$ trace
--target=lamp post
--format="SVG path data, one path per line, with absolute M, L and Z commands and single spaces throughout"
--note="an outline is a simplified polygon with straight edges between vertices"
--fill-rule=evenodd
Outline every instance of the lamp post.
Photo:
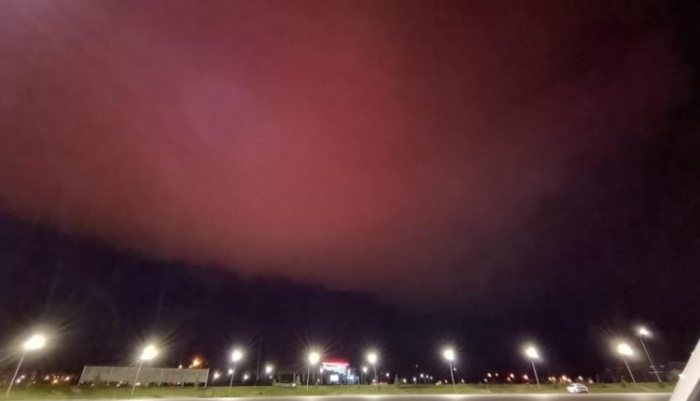
M 456 393 L 456 386 L 454 378 L 453 363 L 455 359 L 455 353 L 453 349 L 452 348 L 448 348 L 443 351 L 443 357 L 448 361 L 449 365 L 452 383 L 454 392 Z
M 530 359 L 533 370 L 538 388 L 540 388 L 540 382 L 538 376 L 538 375 L 535 364 L 535 360 L 539 360 L 540 358 L 538 350 L 533 346 L 528 346 L 525 350 L 525 355 Z
M 649 352 L 645 344 L 644 337 L 651 337 L 651 332 L 643 327 L 638 328 L 638 334 L 640 341 L 654 373 L 656 376 L 659 383 L 663 382 L 662 381 L 658 372 L 653 362 Z
M 46 337 L 41 334 L 34 334 L 27 340 L 22 344 L 22 354 L 15 371 L 11 381 L 10 382 L 5 396 L 8 397 L 10 393 L 18 374 L 27 352 L 37 351 L 45 347 L 46 341 Z
M 141 370 L 144 362 L 153 360 L 157 356 L 159 352 L 157 348 L 153 345 L 147 345 L 143 349 L 139 358 L 139 363 L 138 367 L 132 388 L 131 393 L 132 397 L 134 395 L 135 389 L 137 385 Z
M 375 391 L 378 391 L 378 380 L 376 364 L 378 359 L 377 354 L 374 352 L 370 352 L 367 356 L 367 361 L 371 364 L 373 365 L 375 381 Z
M 243 353 L 242 351 L 238 349 L 234 349 L 232 353 L 231 357 L 233 364 L 232 368 L 230 371 L 230 376 L 231 374 L 229 389 L 229 395 L 232 391 L 232 388 L 237 364 L 243 357 Z
M 632 349 L 628 344 L 624 343 L 620 343 L 617 347 L 617 352 L 621 355 L 630 375 L 631 379 L 636 386 L 636 381 L 633 375 L 627 360 L 627 358 L 632 356 L 634 353 Z
M 311 366 L 312 366 L 318 363 L 320 359 L 320 354 L 317 352 L 313 351 L 311 352 L 310 352 L 308 356 L 307 375 L 306 388 L 308 392 L 309 390 L 309 386 L 310 370 Z

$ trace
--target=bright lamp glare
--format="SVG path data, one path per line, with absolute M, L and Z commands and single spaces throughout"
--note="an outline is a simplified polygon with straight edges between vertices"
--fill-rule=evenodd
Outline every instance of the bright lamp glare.
M 376 353 L 372 352 L 367 355 L 367 359 L 369 363 L 374 364 L 376 364 L 378 358 Z
M 308 360 L 311 365 L 314 365 L 319 362 L 320 358 L 320 354 L 317 352 L 311 352 L 308 357 Z
M 152 360 L 158 355 L 158 351 L 156 347 L 153 345 L 147 345 L 143 350 L 141 354 L 140 359 L 142 361 L 148 361 Z
M 265 370 L 266 374 L 270 374 L 271 373 L 273 369 L 272 365 L 266 365 Z
M 640 327 L 638 331 L 638 333 L 640 336 L 649 337 L 651 334 L 652 333 L 645 328 L 644 327 Z
M 25 351 L 33 351 L 41 349 L 45 346 L 46 342 L 46 337 L 40 334 L 33 334 L 22 346 Z
M 620 343 L 617 347 L 617 349 L 618 353 L 624 356 L 632 356 L 634 352 L 633 351 L 632 349 L 628 344 L 624 343 Z
M 455 353 L 453 349 L 452 348 L 448 348 L 443 351 L 443 357 L 447 360 L 451 362 L 452 361 L 454 361 L 455 357 Z
M 232 352 L 232 360 L 233 362 L 237 362 L 241 360 L 243 356 L 243 354 L 240 350 L 236 349 Z
M 537 349 L 533 346 L 529 346 L 525 349 L 525 353 L 528 358 L 533 359 L 539 359 L 539 353 Z

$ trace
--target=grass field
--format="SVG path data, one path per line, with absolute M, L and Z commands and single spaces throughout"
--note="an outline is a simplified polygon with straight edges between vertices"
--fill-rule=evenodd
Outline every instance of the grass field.
M 390 394 L 394 395 L 409 394 L 453 394 L 453 388 L 449 385 L 436 386 L 432 385 L 421 386 L 411 385 L 401 386 L 387 385 L 376 387 L 364 385 L 365 386 L 310 386 L 307 392 L 306 387 L 250 386 L 236 386 L 231 390 L 227 387 L 196 388 L 192 387 L 159 387 L 137 388 L 134 397 L 141 398 L 190 397 L 229 397 L 278 396 L 333 395 Z M 14 388 L 9 399 L 54 399 L 87 398 L 116 399 L 131 398 L 131 389 L 123 387 L 44 387 L 39 386 L 31 388 Z M 565 386 L 544 385 L 539 389 L 533 385 L 491 385 L 459 384 L 456 392 L 463 394 L 516 393 L 566 393 Z M 671 392 L 674 386 L 661 387 L 656 383 L 639 383 L 638 385 L 604 384 L 589 385 L 590 392 Z

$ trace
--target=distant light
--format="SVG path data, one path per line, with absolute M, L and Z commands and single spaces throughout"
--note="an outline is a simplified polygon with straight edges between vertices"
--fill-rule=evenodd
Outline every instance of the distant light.
M 154 359 L 155 359 L 159 352 L 157 348 L 153 345 L 147 345 L 143 350 L 140 356 L 140 360 L 143 361 L 150 361 Z
M 376 353 L 372 352 L 370 352 L 367 356 L 367 358 L 368 362 L 374 365 L 375 364 L 376 364 L 378 358 Z
M 649 337 L 651 336 L 651 332 L 644 327 L 640 327 L 638 331 L 638 333 L 640 336 Z
M 233 369 L 229 369 L 228 371 L 228 375 L 233 375 L 234 372 Z
M 238 349 L 234 349 L 234 350 L 232 353 L 232 360 L 233 362 L 237 362 L 241 360 L 243 357 L 243 352 Z
M 199 358 L 195 358 L 192 362 L 192 367 L 197 367 L 201 365 L 202 363 L 202 362 Z
M 453 349 L 452 348 L 448 348 L 443 351 L 443 357 L 449 361 L 451 362 L 455 360 L 455 353 Z
M 523 377 L 524 380 L 529 380 L 529 376 L 526 374 L 524 374 Z
M 317 352 L 313 351 L 309 353 L 308 360 L 311 365 L 314 365 L 319 362 L 320 358 L 320 354 Z
M 529 346 L 525 349 L 525 353 L 528 358 L 533 359 L 538 359 L 540 358 L 538 350 L 533 346 Z
M 620 343 L 617 347 L 617 349 L 618 353 L 624 356 L 632 356 L 634 353 L 632 349 L 628 344 L 624 343 Z
M 421 378 L 424 378 L 424 374 L 422 372 L 420 375 Z
M 366 366 L 363 366 L 362 369 L 363 373 L 367 373 L 368 369 Z
M 22 346 L 25 351 L 33 351 L 41 349 L 45 346 L 46 342 L 46 337 L 41 334 L 33 334 Z
M 244 374 L 243 379 L 243 381 L 246 381 L 249 377 L 249 375 L 248 374 Z
M 492 377 L 492 374 L 491 373 L 487 373 L 487 377 L 490 378 Z
M 219 372 L 215 372 L 213 376 L 214 380 L 215 380 L 219 378 L 220 378 L 221 374 Z
M 266 365 L 265 370 L 266 374 L 270 375 L 269 374 L 273 371 L 273 366 L 271 365 Z

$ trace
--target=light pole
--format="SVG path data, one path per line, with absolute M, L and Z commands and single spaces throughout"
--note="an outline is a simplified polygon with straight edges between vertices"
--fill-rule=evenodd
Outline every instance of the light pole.
M 633 375 L 627 360 L 627 358 L 632 356 L 634 353 L 632 349 L 628 344 L 624 343 L 620 343 L 617 347 L 617 352 L 621 355 L 630 375 L 631 379 L 636 386 L 636 381 Z
M 644 337 L 651 337 L 651 332 L 643 327 L 639 327 L 638 334 L 639 338 L 653 371 L 656 376 L 659 383 L 663 382 L 662 381 L 658 372 L 653 362 L 649 352 L 645 344 Z
M 306 388 L 308 392 L 309 390 L 309 386 L 310 370 L 311 366 L 312 366 L 318 363 L 320 359 L 320 354 L 317 352 L 313 351 L 311 352 L 310 352 L 308 356 L 307 375 Z
M 243 357 L 243 352 L 238 349 L 234 349 L 232 353 L 232 357 L 231 357 L 233 364 L 233 366 L 230 372 L 231 376 L 230 380 L 229 393 L 229 395 L 232 391 L 232 387 L 234 379 L 235 372 L 237 364 Z
M 22 344 L 22 353 L 16 369 L 13 376 L 12 380 L 10 382 L 5 396 L 8 397 L 11 391 L 13 385 L 16 379 L 27 352 L 31 352 L 43 349 L 46 343 L 46 336 L 39 334 L 34 334 L 27 340 Z
M 454 392 L 456 393 L 456 386 L 454 378 L 453 363 L 455 359 L 455 353 L 453 349 L 452 348 L 448 348 L 443 351 L 443 357 L 448 361 L 450 370 L 453 387 Z
M 370 352 L 367 356 L 367 361 L 371 364 L 373 365 L 374 373 L 375 391 L 378 391 L 378 378 L 376 365 L 378 358 L 377 354 L 374 352 Z
M 153 345 L 148 345 L 143 349 L 139 359 L 139 363 L 138 367 L 132 388 L 131 393 L 132 397 L 134 395 L 135 389 L 137 385 L 139 376 L 144 362 L 153 360 L 157 356 L 159 352 L 157 348 Z
M 538 388 L 540 388 L 540 384 L 535 364 L 535 360 L 539 360 L 540 358 L 538 350 L 533 346 L 528 346 L 525 350 L 525 355 L 530 359 L 533 370 Z

